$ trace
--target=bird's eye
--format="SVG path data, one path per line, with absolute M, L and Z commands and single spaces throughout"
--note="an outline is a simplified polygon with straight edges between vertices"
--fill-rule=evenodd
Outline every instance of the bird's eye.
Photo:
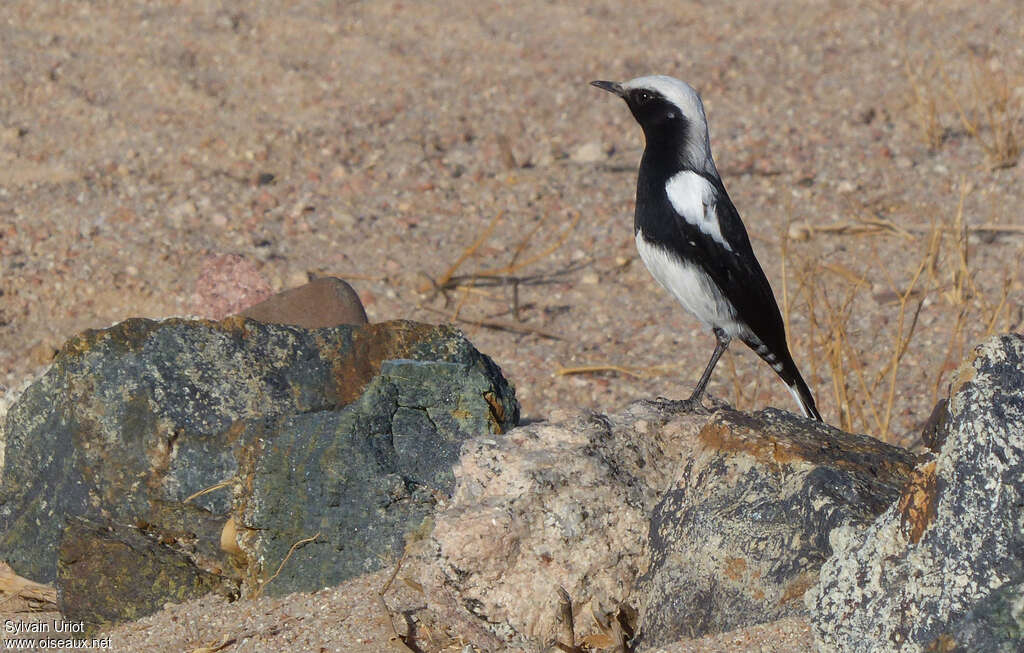
M 638 104 L 642 105 L 647 103 L 653 99 L 653 95 L 649 92 L 645 91 L 640 91 L 637 96 L 637 100 Z

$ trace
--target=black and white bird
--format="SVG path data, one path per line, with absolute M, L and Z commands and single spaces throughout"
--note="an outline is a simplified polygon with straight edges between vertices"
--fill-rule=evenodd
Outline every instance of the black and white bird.
M 639 168 L 634 221 L 636 245 L 642 260 L 657 282 L 714 333 L 717 343 L 710 360 L 688 402 L 692 408 L 698 405 L 715 366 L 733 338 L 737 338 L 754 350 L 782 378 L 806 417 L 822 421 L 813 398 L 788 349 L 782 317 L 768 281 L 753 252 L 745 227 L 728 195 L 712 158 L 707 122 L 701 97 L 690 85 L 669 76 L 656 75 L 636 78 L 624 83 L 597 81 L 591 83 L 622 98 L 644 131 L 646 145 Z

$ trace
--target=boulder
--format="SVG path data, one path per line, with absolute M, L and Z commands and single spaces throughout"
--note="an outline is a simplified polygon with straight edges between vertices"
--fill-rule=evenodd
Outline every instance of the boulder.
M 831 553 L 827 534 L 840 524 L 866 525 L 896 499 L 917 458 L 910 452 L 863 435 L 854 435 L 773 408 L 750 414 L 721 409 L 699 432 L 675 479 L 654 509 L 649 542 L 650 567 L 639 583 L 637 599 L 641 614 L 639 649 L 664 645 L 685 637 L 697 637 L 806 613 L 802 595 L 817 579 L 818 570 Z
M 277 576 L 267 592 L 317 588 L 381 566 L 401 555 L 405 534 L 415 532 L 453 484 L 451 469 L 461 441 L 475 435 L 504 432 L 518 421 L 518 402 L 496 365 L 453 328 L 401 322 L 311 330 L 231 318 L 221 322 L 128 320 L 109 329 L 86 332 L 66 343 L 47 373 L 26 390 L 5 416 L 6 448 L 0 487 L 0 552 L 18 574 L 74 592 L 106 575 L 125 571 L 77 564 L 74 552 L 104 546 L 103 529 L 113 529 L 120 541 L 157 541 L 161 547 L 141 554 L 145 560 L 190 561 L 198 570 L 221 576 L 246 592 L 263 591 L 268 579 Z M 105 614 L 104 597 L 95 596 L 97 616 Z M 92 530 L 66 527 L 80 517 Z M 139 614 L 126 606 L 121 618 Z
M 894 500 L 916 459 L 911 453 L 864 436 L 851 435 L 772 409 L 751 416 L 720 408 L 711 414 L 687 412 L 678 402 L 640 401 L 618 414 L 581 416 L 556 423 L 538 423 L 517 428 L 502 438 L 475 438 L 464 445 L 462 456 L 455 468 L 456 488 L 451 502 L 437 514 L 423 582 L 431 595 L 459 605 L 509 644 L 536 650 L 564 640 L 558 589 L 563 588 L 571 599 L 575 634 L 603 637 L 594 619 L 624 621 L 623 631 L 635 630 L 640 608 L 640 646 L 651 647 L 690 636 L 806 613 L 800 600 L 829 551 L 826 535 L 832 527 L 847 521 L 868 522 Z
M 835 554 L 822 567 L 819 583 L 806 595 L 817 642 L 823 651 L 889 651 L 954 650 L 961 638 L 967 650 L 1022 650 L 1019 584 L 1024 575 L 1024 403 L 1024 338 L 1014 335 L 995 337 L 976 347 L 953 380 L 944 418 L 936 420 L 938 452 L 919 464 L 898 500 L 868 527 L 842 526 L 829 536 Z
M 407 538 L 423 538 L 433 523 L 429 520 L 440 498 L 449 494 L 454 484 L 452 469 L 464 440 L 479 433 L 497 433 L 502 427 L 491 415 L 484 397 L 494 386 L 483 374 L 468 374 L 464 365 L 446 362 L 401 360 L 384 362 L 380 371 L 358 400 L 340 410 L 249 421 L 232 448 L 240 466 L 235 476 L 232 513 L 237 533 L 236 542 L 247 562 L 243 590 L 247 594 L 267 592 L 274 595 L 327 587 L 396 562 L 403 554 Z M 293 544 L 311 538 L 315 538 L 293 552 Z
M 534 423 L 515 429 L 502 438 L 478 437 L 466 443 L 455 470 L 456 488 L 450 503 L 437 513 L 421 580 L 435 611 L 443 612 L 454 603 L 504 641 L 506 646 L 538 650 L 554 642 L 559 631 L 559 588 L 565 588 L 574 606 L 575 633 L 594 633 L 594 616 L 612 613 L 629 601 L 637 578 L 647 567 L 645 546 L 651 510 L 708 416 L 682 412 L 665 403 L 640 401 L 618 414 L 575 416 L 556 423 Z

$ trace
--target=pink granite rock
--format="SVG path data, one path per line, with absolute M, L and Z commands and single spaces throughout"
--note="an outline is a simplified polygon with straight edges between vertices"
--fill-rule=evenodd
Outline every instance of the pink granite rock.
M 230 254 L 214 254 L 206 256 L 201 264 L 192 299 L 192 313 L 218 321 L 247 307 L 262 301 L 271 295 L 271 289 L 268 282 L 253 263 L 242 256 Z

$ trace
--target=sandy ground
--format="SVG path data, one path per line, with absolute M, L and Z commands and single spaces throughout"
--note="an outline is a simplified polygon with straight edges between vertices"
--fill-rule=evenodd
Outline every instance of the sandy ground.
M 350 279 L 372 319 L 458 320 L 475 344 L 496 359 L 516 386 L 527 418 L 540 419 L 557 409 L 617 410 L 636 397 L 687 395 L 710 353 L 714 340 L 657 288 L 636 256 L 630 224 L 641 135 L 624 105 L 586 82 L 664 72 L 690 81 L 704 94 L 717 164 L 786 314 L 793 351 L 828 421 L 910 446 L 965 349 L 987 332 L 1022 328 L 1023 165 L 1005 165 L 1024 130 L 1024 9 L 1015 0 L 914 2 L 543 2 L 64 2 L 41 0 L 0 6 L 0 394 L 20 386 L 71 334 L 131 317 L 201 313 L 191 296 L 203 257 L 231 252 L 253 261 L 272 288 L 283 289 L 324 274 Z M 738 345 L 721 361 L 710 391 L 747 410 L 769 404 L 794 409 L 786 390 L 753 354 Z M 560 375 L 565 367 L 614 366 L 620 370 Z M 462 274 L 476 283 L 437 285 Z

